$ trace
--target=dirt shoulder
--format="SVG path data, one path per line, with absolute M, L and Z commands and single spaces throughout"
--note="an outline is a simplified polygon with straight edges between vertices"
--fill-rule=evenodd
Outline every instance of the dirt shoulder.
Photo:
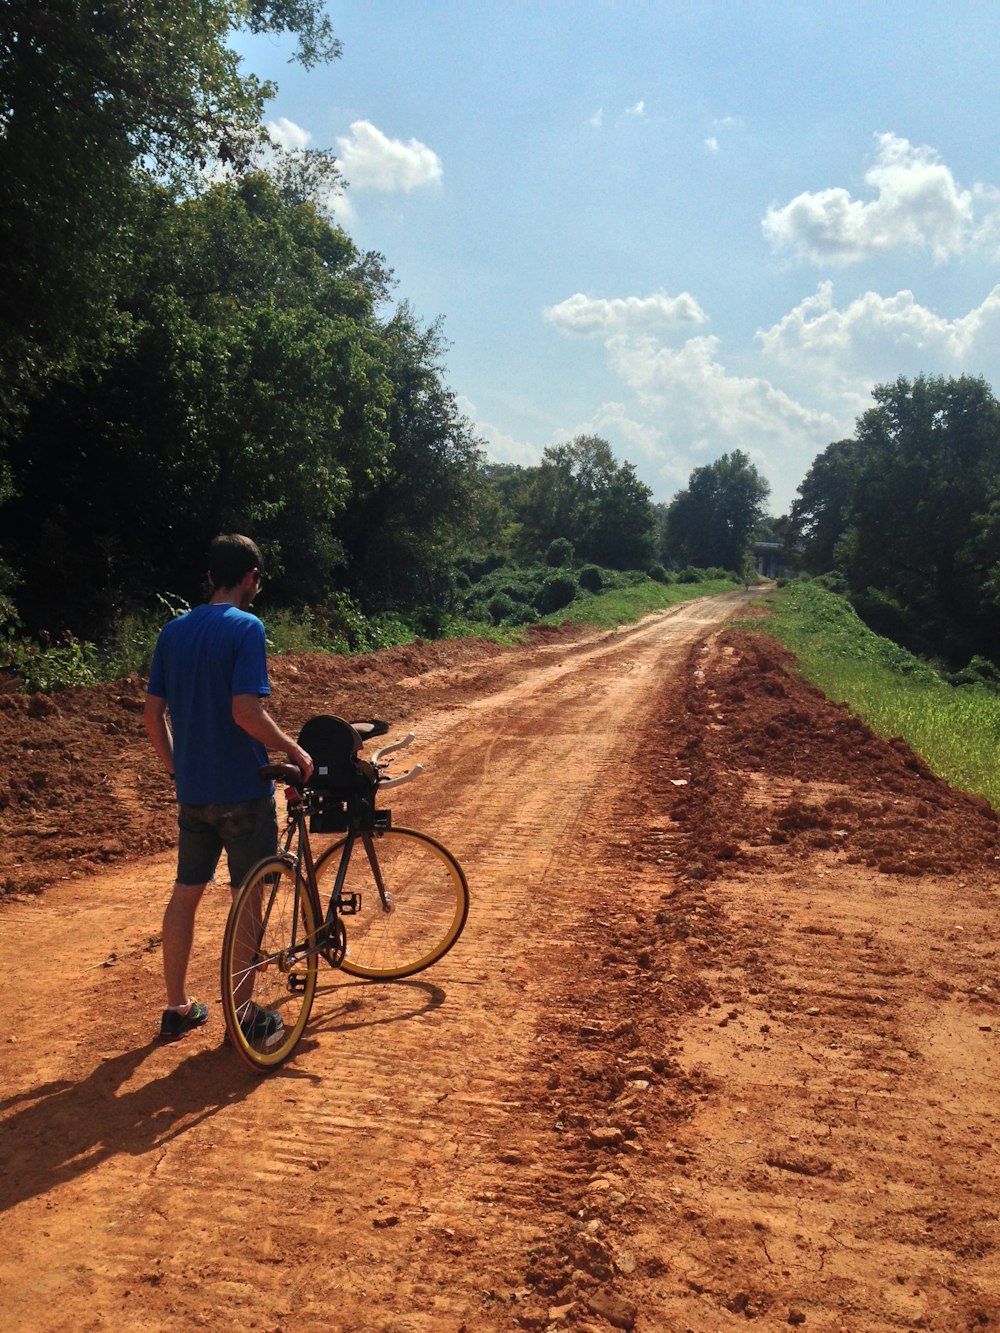
M 253 1079 L 221 1045 L 217 1020 L 171 1048 L 149 1042 L 159 1000 L 158 917 L 173 858 L 167 850 L 125 863 L 106 810 L 95 838 L 89 803 L 60 814 L 61 764 L 98 755 L 92 776 L 136 838 L 171 840 L 169 797 L 149 763 L 134 704 L 140 686 L 58 700 L 58 717 L 19 702 L 0 714 L 0 749 L 30 743 L 35 803 L 17 802 L 52 833 L 4 850 L 4 872 L 18 887 L 0 907 L 0 962 L 22 979 L 18 1028 L 0 1046 L 0 1198 L 7 1242 L 0 1258 L 0 1306 L 10 1329 L 62 1328 L 69 1300 L 78 1328 L 419 1330 L 566 1329 L 710 1330 L 743 1327 L 869 1330 L 1000 1328 L 996 1075 L 1000 1058 L 1000 965 L 997 960 L 998 820 L 984 803 L 945 786 L 902 744 L 885 743 L 793 675 L 789 658 L 769 640 L 722 627 L 742 598 L 692 605 L 618 635 L 541 642 L 515 652 L 421 645 L 407 659 L 329 666 L 309 658 L 275 664 L 276 707 L 284 721 L 362 705 L 416 731 L 427 778 L 394 794 L 394 819 L 434 831 L 461 857 L 473 890 L 473 913 L 460 945 L 435 969 L 407 983 L 378 988 L 329 973 L 300 1053 L 277 1077 Z M 191 984 L 215 1009 L 217 941 L 227 902 L 221 890 L 206 901 Z M 99 1018 L 85 1027 L 65 1021 L 67 1009 Z M 38 897 L 23 889 L 66 874 Z M 62 849 L 41 862 L 31 848 Z

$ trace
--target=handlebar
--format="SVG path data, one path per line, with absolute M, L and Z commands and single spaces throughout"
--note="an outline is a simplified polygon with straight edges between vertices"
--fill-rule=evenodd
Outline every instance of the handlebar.
M 259 768 L 259 776 L 263 779 L 268 779 L 297 788 L 303 788 L 302 770 L 296 765 L 286 762 L 268 764 Z M 381 747 L 373 753 L 370 762 L 377 768 L 383 768 L 388 763 L 383 757 L 406 747 L 415 739 L 415 732 L 409 731 L 399 740 Z M 418 777 L 425 771 L 421 764 L 417 764 L 407 772 L 391 778 L 379 773 L 377 780 L 379 789 L 397 787 Z M 384 733 L 388 724 L 382 723 L 355 724 L 354 728 L 362 735 L 362 726 L 368 733 L 363 739 Z

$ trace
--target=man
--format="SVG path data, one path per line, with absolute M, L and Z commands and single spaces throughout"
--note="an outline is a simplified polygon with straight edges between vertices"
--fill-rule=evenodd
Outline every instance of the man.
M 197 907 L 225 848 L 233 890 L 257 861 L 274 853 L 278 844 L 273 784 L 260 778 L 257 770 L 268 762 L 268 749 L 282 750 L 307 778 L 313 769 L 310 756 L 282 731 L 264 709 L 262 699 L 270 694 L 264 626 L 248 609 L 262 585 L 263 560 L 256 544 L 244 535 L 216 536 L 209 550 L 210 601 L 164 626 L 155 648 L 145 704 L 144 725 L 157 754 L 175 781 L 179 826 L 177 878 L 163 917 L 162 951 L 167 1000 L 160 1031 L 161 1040 L 175 1040 L 208 1020 L 207 1006 L 187 995 L 186 982 Z M 282 1027 L 279 1014 L 254 1007 L 245 1021 L 249 1035 L 266 1040 Z

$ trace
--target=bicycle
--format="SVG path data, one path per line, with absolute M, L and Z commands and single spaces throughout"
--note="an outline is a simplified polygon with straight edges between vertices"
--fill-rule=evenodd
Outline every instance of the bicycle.
M 392 826 L 390 810 L 376 808 L 376 792 L 411 781 L 423 771 L 419 764 L 399 777 L 387 776 L 388 755 L 412 742 L 413 733 L 378 750 L 368 762 L 359 756 L 362 744 L 389 731 L 386 722 L 350 723 L 329 715 L 311 719 L 300 732 L 299 743 L 314 759 L 314 772 L 305 785 L 298 767 L 278 763 L 261 768 L 261 776 L 286 783 L 287 825 L 276 855 L 255 865 L 234 897 L 224 934 L 221 967 L 222 1001 L 228 1041 L 246 1063 L 259 1072 L 275 1069 L 290 1057 L 307 1026 L 316 991 L 320 959 L 352 976 L 372 980 L 396 980 L 416 974 L 441 959 L 459 939 L 469 914 L 469 891 L 464 872 L 455 857 L 436 839 L 410 828 Z M 309 833 L 340 833 L 344 835 L 314 859 Z M 325 911 L 320 896 L 331 884 Z

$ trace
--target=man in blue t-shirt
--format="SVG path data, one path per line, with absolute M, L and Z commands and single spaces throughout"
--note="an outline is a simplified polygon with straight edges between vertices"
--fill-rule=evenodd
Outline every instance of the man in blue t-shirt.
M 277 851 L 277 830 L 273 783 L 260 778 L 258 769 L 269 762 L 268 749 L 282 750 L 307 778 L 312 770 L 311 757 L 280 729 L 263 707 L 262 699 L 270 695 L 264 626 L 248 609 L 261 587 L 263 563 L 259 548 L 248 537 L 232 534 L 215 537 L 209 552 L 210 601 L 164 626 L 155 648 L 145 703 L 145 727 L 157 753 L 176 783 L 179 829 L 177 878 L 163 918 L 163 961 L 168 1003 L 159 1029 L 161 1039 L 173 1040 L 208 1020 L 208 1007 L 187 995 L 186 982 L 197 907 L 225 849 L 232 888 L 237 889 L 252 865 Z M 281 1029 L 279 1014 L 253 1006 L 244 1021 L 250 1036 L 266 1040 Z

